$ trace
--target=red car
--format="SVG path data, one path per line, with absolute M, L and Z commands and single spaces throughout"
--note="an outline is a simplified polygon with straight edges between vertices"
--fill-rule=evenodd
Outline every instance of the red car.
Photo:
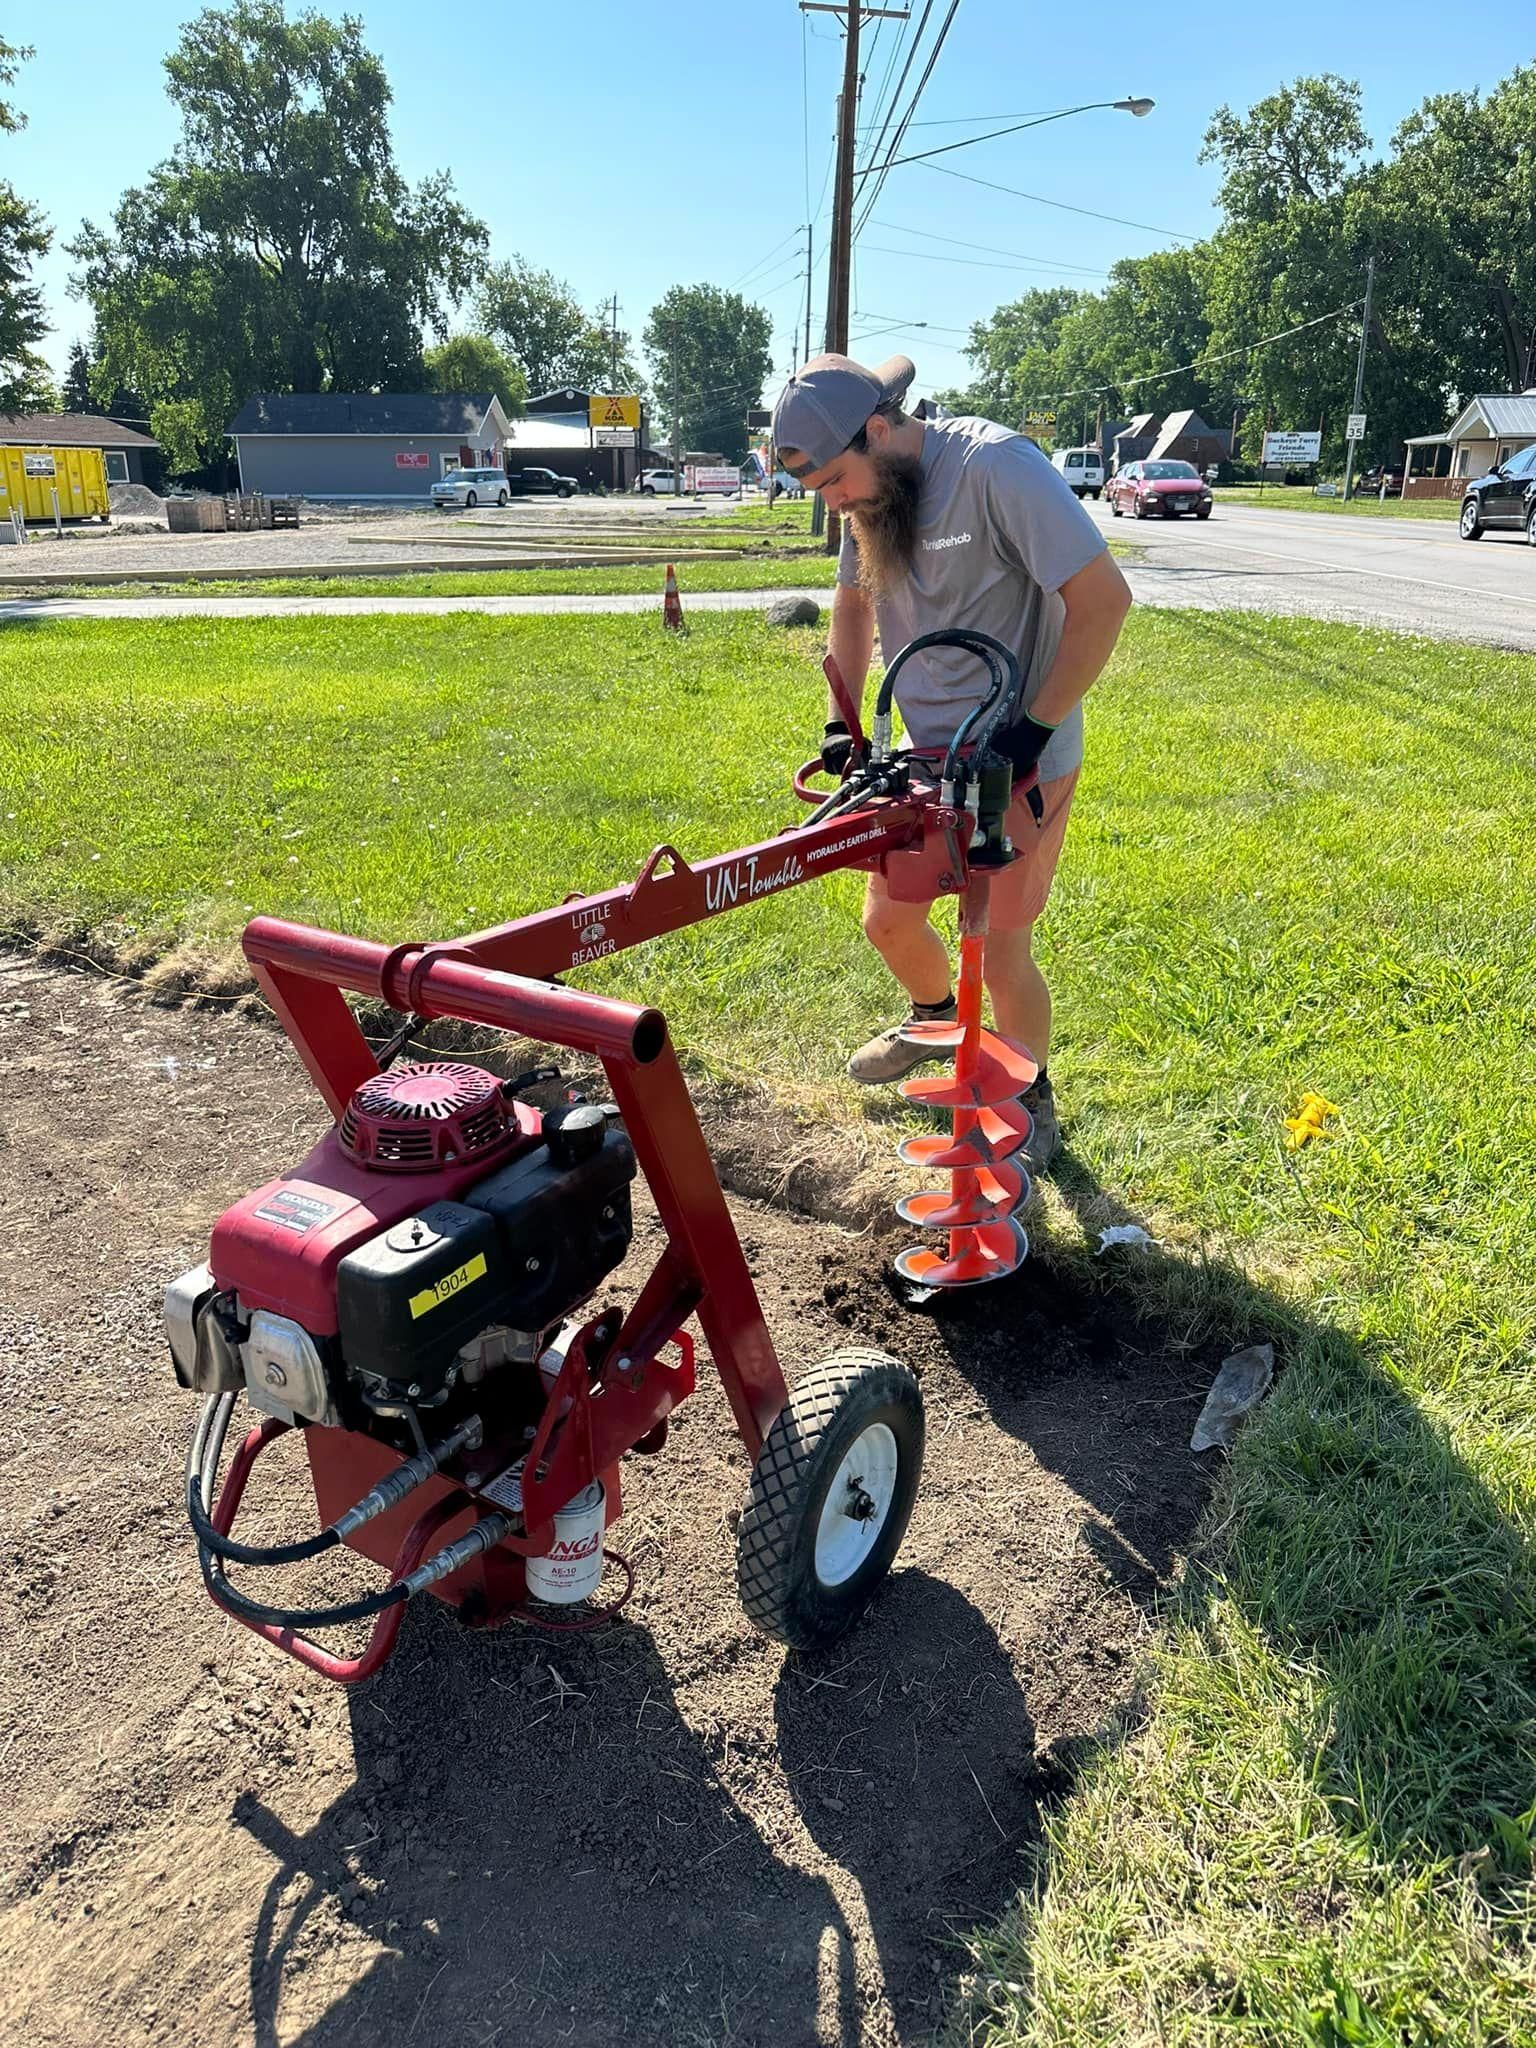
M 1119 518 L 1128 508 L 1138 519 L 1152 516 L 1177 517 L 1190 512 L 1203 521 L 1212 514 L 1212 493 L 1192 464 L 1176 460 L 1135 461 L 1116 472 L 1105 488 L 1112 515 Z

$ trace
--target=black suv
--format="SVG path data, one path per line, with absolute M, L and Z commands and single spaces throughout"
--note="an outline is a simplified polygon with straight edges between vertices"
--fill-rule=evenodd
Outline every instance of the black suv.
M 1459 533 L 1464 540 L 1477 540 L 1488 530 L 1523 531 L 1528 541 L 1536 547 L 1536 444 L 1511 456 L 1505 463 L 1467 485 L 1460 512 Z
M 577 479 L 560 475 L 546 468 L 532 467 L 508 473 L 507 482 L 512 494 L 553 494 L 563 498 L 573 496 L 579 487 Z

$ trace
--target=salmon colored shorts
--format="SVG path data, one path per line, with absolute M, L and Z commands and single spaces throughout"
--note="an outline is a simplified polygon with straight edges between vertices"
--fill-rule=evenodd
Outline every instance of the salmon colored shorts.
M 1075 769 L 1068 774 L 1038 786 L 1045 811 L 1038 826 L 1025 796 L 1015 796 L 1007 815 L 1007 827 L 1018 857 L 993 877 L 990 894 L 990 927 L 995 930 L 1021 930 L 1035 925 L 1046 905 L 1067 829 L 1068 819 L 1079 771 Z M 886 900 L 885 878 L 877 872 L 869 878 L 868 895 L 871 903 Z

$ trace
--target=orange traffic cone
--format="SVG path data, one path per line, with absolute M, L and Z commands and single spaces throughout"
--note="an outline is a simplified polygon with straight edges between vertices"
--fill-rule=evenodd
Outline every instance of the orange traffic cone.
M 674 567 L 669 563 L 666 567 L 664 593 L 663 623 L 666 630 L 687 633 L 687 628 L 683 615 Z

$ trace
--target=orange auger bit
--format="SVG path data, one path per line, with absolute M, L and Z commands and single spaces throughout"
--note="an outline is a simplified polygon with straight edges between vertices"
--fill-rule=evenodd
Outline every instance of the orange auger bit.
M 950 1170 L 950 1187 L 909 1196 L 897 1203 L 897 1214 L 915 1226 L 949 1233 L 945 1253 L 920 1245 L 903 1251 L 895 1261 L 898 1275 L 916 1289 L 933 1290 L 973 1285 L 1002 1278 L 1015 1271 L 1028 1253 L 1028 1238 L 1015 1213 L 1027 1198 L 1031 1185 L 1023 1166 L 1008 1162 L 1029 1138 L 1033 1122 L 1019 1098 L 1038 1073 L 1038 1064 L 1024 1047 L 982 1027 L 981 1007 L 990 875 L 974 873 L 961 900 L 960 967 L 955 1024 L 913 1024 L 901 1035 L 910 1044 L 956 1053 L 954 1075 L 906 1080 L 900 1090 L 907 1099 L 954 1112 L 953 1135 L 909 1138 L 897 1150 L 904 1163 Z

